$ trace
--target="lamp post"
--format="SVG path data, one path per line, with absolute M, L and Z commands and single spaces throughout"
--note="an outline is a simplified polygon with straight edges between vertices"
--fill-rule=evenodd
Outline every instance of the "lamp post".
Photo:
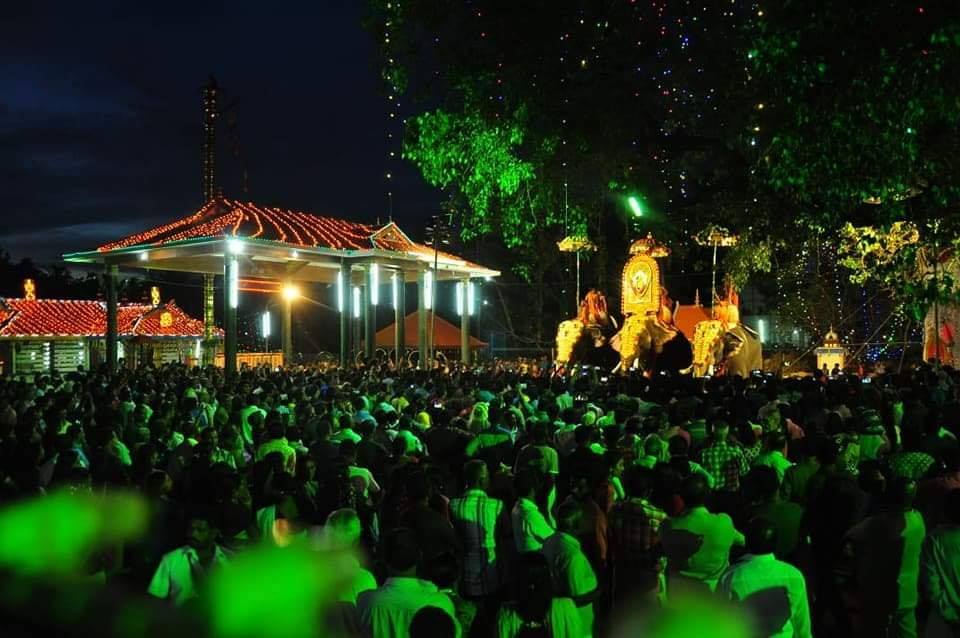
M 438 215 L 432 216 L 426 230 L 427 235 L 430 239 L 434 250 L 434 261 L 429 303 L 431 311 L 431 319 L 428 340 L 429 357 L 431 361 L 435 358 L 434 345 L 435 317 L 436 307 L 436 291 L 439 283 L 438 272 L 438 261 L 440 244 L 448 245 L 451 239 L 452 225 L 452 211 Z
M 283 310 L 281 331 L 282 341 L 282 350 L 284 365 L 289 365 L 292 361 L 293 356 L 292 339 L 292 302 L 300 297 L 300 288 L 291 283 L 286 283 L 282 289 L 283 305 Z

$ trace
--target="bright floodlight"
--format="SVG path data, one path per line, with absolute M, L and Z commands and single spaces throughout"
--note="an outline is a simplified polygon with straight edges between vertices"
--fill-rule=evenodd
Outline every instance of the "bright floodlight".
M 628 203 L 632 212 L 635 217 L 643 217 L 643 209 L 640 200 L 635 196 L 630 196 L 628 199 Z
M 288 301 L 292 301 L 300 297 L 300 291 L 298 287 L 292 284 L 288 284 L 283 287 L 282 292 L 284 299 Z

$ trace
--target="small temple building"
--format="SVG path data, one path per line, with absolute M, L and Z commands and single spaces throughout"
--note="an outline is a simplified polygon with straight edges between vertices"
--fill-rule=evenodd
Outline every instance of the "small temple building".
M 838 364 L 840 371 L 844 369 L 845 363 L 846 349 L 842 345 L 837 334 L 831 326 L 824 340 L 824 344 L 814 350 L 818 369 L 823 370 L 832 371 Z
M 66 373 L 76 371 L 80 365 L 87 369 L 104 362 L 107 313 L 105 302 L 94 300 L 37 299 L 35 285 L 27 279 L 24 298 L 0 298 L 0 373 L 26 376 L 54 372 Z M 159 298 L 159 291 L 154 287 L 151 303 L 122 303 L 117 305 L 118 355 L 129 367 L 149 362 L 157 365 L 174 362 L 192 365 L 197 361 L 204 336 L 204 322 L 188 315 L 172 300 L 162 303 Z M 222 331 L 217 331 L 215 338 L 222 339 Z

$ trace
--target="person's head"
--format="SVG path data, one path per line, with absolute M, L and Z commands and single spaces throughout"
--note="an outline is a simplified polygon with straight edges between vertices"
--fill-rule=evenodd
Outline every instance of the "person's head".
M 826 438 L 821 440 L 816 456 L 821 466 L 830 467 L 835 465 L 839 459 L 840 453 L 840 449 L 834 438 Z
M 786 437 L 781 431 L 771 431 L 764 435 L 764 445 L 766 450 L 772 452 L 784 452 L 786 447 Z
M 146 495 L 151 498 L 160 498 L 169 496 L 173 489 L 173 482 L 170 476 L 165 472 L 161 470 L 154 470 L 148 474 L 145 481 L 144 488 Z
M 726 421 L 721 420 L 713 421 L 712 428 L 713 438 L 718 441 L 725 441 L 729 435 L 730 427 Z
M 594 428 L 587 425 L 580 425 L 574 429 L 574 439 L 577 446 L 582 447 L 589 445 L 592 439 Z
M 917 482 L 911 479 L 902 477 L 897 477 L 892 480 L 889 485 L 887 495 L 890 504 L 900 509 L 907 510 L 911 508 L 917 492 Z
M 417 470 L 409 474 L 406 480 L 406 493 L 411 502 L 423 504 L 428 503 L 431 493 L 431 483 L 426 471 Z
M 418 610 L 411 621 L 409 631 L 410 638 L 455 638 L 457 632 L 453 618 L 443 609 L 433 606 L 427 606 Z
M 489 479 L 489 472 L 484 461 L 475 459 L 467 462 L 464 468 L 464 478 L 467 489 L 480 489 L 484 490 L 488 487 Z
M 531 431 L 533 442 L 538 445 L 547 445 L 549 434 L 549 428 L 547 423 L 543 421 L 537 421 L 532 426 Z
M 702 506 L 705 504 L 709 491 L 706 479 L 701 474 L 691 474 L 684 479 L 681 488 L 681 495 L 687 508 Z
M 518 612 L 522 620 L 528 623 L 542 623 L 547 615 L 553 596 L 553 590 L 548 563 L 543 554 L 536 552 L 528 552 L 520 555 L 517 583 Z
M 268 417 L 267 426 L 267 431 L 270 439 L 280 439 L 286 437 L 286 427 L 283 419 L 279 413 L 274 412 Z
M 200 434 L 200 441 L 209 445 L 213 450 L 219 446 L 219 433 L 215 427 L 206 427 Z
M 344 460 L 350 464 L 354 464 L 356 460 L 357 448 L 353 440 L 349 439 L 345 439 L 339 443 L 339 454 Z
M 625 468 L 625 463 L 623 454 L 620 450 L 610 449 L 604 453 L 603 457 L 604 463 L 610 476 L 620 477 L 623 473 Z
M 440 590 L 456 590 L 460 567 L 456 554 L 448 551 L 431 556 L 425 560 L 424 570 L 426 578 L 435 584 Z
M 541 478 L 539 473 L 533 469 L 528 467 L 520 470 L 517 474 L 514 480 L 514 484 L 517 496 L 529 499 L 533 499 L 541 486 Z
M 756 465 L 749 473 L 746 478 L 746 484 L 752 492 L 753 499 L 757 502 L 762 503 L 767 503 L 775 500 L 779 489 L 779 480 L 776 472 L 772 467 L 761 465 Z
M 668 440 L 668 450 L 671 458 L 675 458 L 679 457 L 682 458 L 687 457 L 688 453 L 689 445 L 686 439 L 680 435 L 675 435 Z
M 858 468 L 858 484 L 862 490 L 868 494 L 878 496 L 883 494 L 886 490 L 886 478 L 878 461 L 870 460 L 860 464 Z
M 420 557 L 420 551 L 417 536 L 413 530 L 406 528 L 397 528 L 387 533 L 383 542 L 383 552 L 387 569 L 390 575 L 394 576 L 409 577 L 415 576 Z
M 771 554 L 775 551 L 777 544 L 777 530 L 774 524 L 769 520 L 759 516 L 752 519 L 748 522 L 745 534 L 747 550 L 752 554 L 757 555 Z
M 557 522 L 558 530 L 573 535 L 577 535 L 580 529 L 582 517 L 582 510 L 580 504 L 575 502 L 567 501 L 560 506 L 557 516 Z
M 623 486 L 627 495 L 632 498 L 648 498 L 652 490 L 653 478 L 652 471 L 644 467 L 635 465 L 627 468 L 624 473 L 623 478 Z
M 665 462 L 670 459 L 669 446 L 658 434 L 650 433 L 644 440 L 643 445 L 645 455 L 655 458 L 659 462 Z
M 217 525 L 212 512 L 207 510 L 198 509 L 188 514 L 187 525 L 187 543 L 194 549 L 200 551 L 209 550 L 213 548 L 217 534 Z
M 350 508 L 344 508 L 333 511 L 327 518 L 325 525 L 325 533 L 329 543 L 335 548 L 350 548 L 356 546 L 361 536 L 361 524 L 356 511 Z

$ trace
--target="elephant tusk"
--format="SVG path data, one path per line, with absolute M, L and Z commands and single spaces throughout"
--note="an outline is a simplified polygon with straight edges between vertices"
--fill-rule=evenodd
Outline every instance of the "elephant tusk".
M 692 365 L 688 367 L 678 370 L 679 373 L 683 375 L 687 375 L 691 374 L 693 370 L 693 366 Z

